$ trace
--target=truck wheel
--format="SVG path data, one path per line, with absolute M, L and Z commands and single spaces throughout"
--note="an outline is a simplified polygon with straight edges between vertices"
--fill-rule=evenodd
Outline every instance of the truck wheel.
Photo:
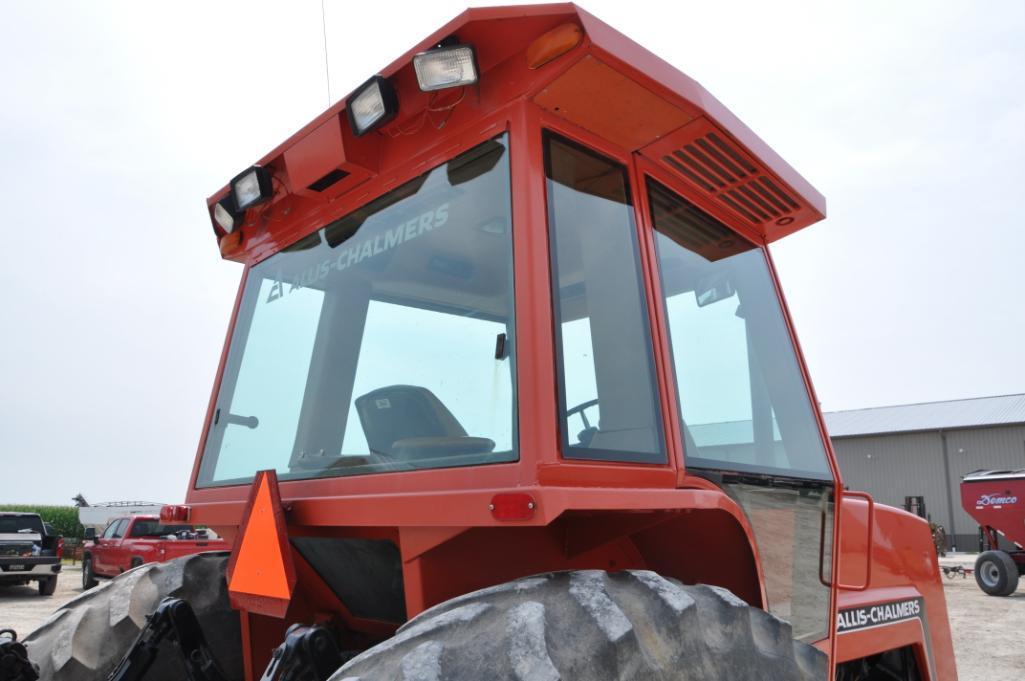
M 41 579 L 38 582 L 38 588 L 40 596 L 50 596 L 54 594 L 57 586 L 57 576 Z
M 998 550 L 992 550 L 981 553 L 976 560 L 974 573 L 978 586 L 986 593 L 993 596 L 1007 596 L 1013 593 L 1017 588 L 1019 580 L 1018 566 L 1008 553 Z
M 544 574 L 518 580 L 455 598 L 428 610 L 402 626 L 395 636 L 349 660 L 329 681 L 367 681 L 401 679 L 474 679 L 535 681 L 636 681 L 672 678 L 681 681 L 718 681 L 724 679 L 779 679 L 805 681 L 824 679 L 828 673 L 827 657 L 819 649 L 793 640 L 789 624 L 757 608 L 751 607 L 725 589 L 711 586 L 686 586 L 648 571 L 629 571 L 610 574 L 599 570 Z
M 149 615 L 165 596 L 174 596 L 187 600 L 193 608 L 209 645 L 228 678 L 243 678 L 241 639 L 239 614 L 230 608 L 224 574 L 228 553 L 207 553 L 187 556 L 164 563 L 147 564 L 80 595 L 55 612 L 37 629 L 24 639 L 30 659 L 40 667 L 40 678 L 50 681 L 93 681 L 106 678 L 134 642 Z M 172 642 L 166 639 L 160 646 L 158 657 L 146 677 L 147 681 L 179 681 L 185 677 L 185 672 Z
M 143 558 L 139 557 L 132 557 L 130 563 L 130 570 L 140 566 L 144 564 Z
M 91 556 L 87 556 L 83 558 L 82 567 L 82 587 L 84 592 L 91 589 L 97 585 L 97 580 L 93 569 L 93 565 Z

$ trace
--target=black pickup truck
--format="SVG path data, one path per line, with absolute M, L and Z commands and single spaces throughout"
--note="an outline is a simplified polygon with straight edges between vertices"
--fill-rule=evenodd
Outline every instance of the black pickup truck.
M 26 584 L 30 581 L 37 581 L 40 595 L 48 596 L 54 593 L 61 568 L 62 538 L 49 532 L 38 514 L 17 512 L 0 512 L 0 586 L 15 584 Z

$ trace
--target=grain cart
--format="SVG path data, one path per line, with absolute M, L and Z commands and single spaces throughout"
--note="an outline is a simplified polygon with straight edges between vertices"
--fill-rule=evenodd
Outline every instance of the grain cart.
M 974 573 L 977 584 L 985 593 L 995 596 L 1008 596 L 1017 590 L 1020 575 L 1025 574 L 1025 469 L 1013 471 L 1009 470 L 978 470 L 964 477 L 960 486 L 962 507 L 979 525 L 982 531 L 985 548 L 976 559 Z M 1001 547 L 1000 536 L 1014 547 L 1008 551 Z
M 375 679 L 956 679 L 942 584 L 926 522 L 843 487 L 767 246 L 825 217 L 823 196 L 700 85 L 586 12 L 566 4 L 468 10 L 438 30 L 212 195 L 207 204 L 221 255 L 246 265 L 185 503 L 163 509 L 163 521 L 202 523 L 233 541 L 231 556 L 205 555 L 133 570 L 61 612 L 25 642 L 46 679 L 116 678 Z M 755 45 L 731 45 L 723 26 L 724 49 L 758 62 Z M 680 34 L 711 29 L 679 22 Z

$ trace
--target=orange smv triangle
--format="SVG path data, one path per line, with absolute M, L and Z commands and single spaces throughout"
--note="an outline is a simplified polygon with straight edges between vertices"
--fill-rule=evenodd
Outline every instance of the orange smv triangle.
M 264 598 L 288 601 L 291 597 L 294 578 L 290 579 L 290 555 L 286 555 L 288 545 L 284 533 L 284 525 L 280 503 L 276 493 L 276 474 L 272 471 L 261 471 L 254 482 L 257 487 L 250 506 L 249 513 L 242 526 L 243 532 L 231 570 L 229 585 L 229 590 L 233 596 Z

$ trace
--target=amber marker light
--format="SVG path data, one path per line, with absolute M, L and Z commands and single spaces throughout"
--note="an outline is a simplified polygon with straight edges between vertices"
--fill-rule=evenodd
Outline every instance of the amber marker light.
M 226 234 L 219 239 L 219 246 L 221 255 L 226 258 L 230 257 L 241 251 L 242 243 L 242 233 L 240 229 Z
M 529 46 L 526 52 L 527 61 L 529 69 L 535 69 L 546 64 L 576 47 L 581 41 L 583 37 L 583 31 L 577 24 L 567 23 L 550 30 L 539 37 Z

